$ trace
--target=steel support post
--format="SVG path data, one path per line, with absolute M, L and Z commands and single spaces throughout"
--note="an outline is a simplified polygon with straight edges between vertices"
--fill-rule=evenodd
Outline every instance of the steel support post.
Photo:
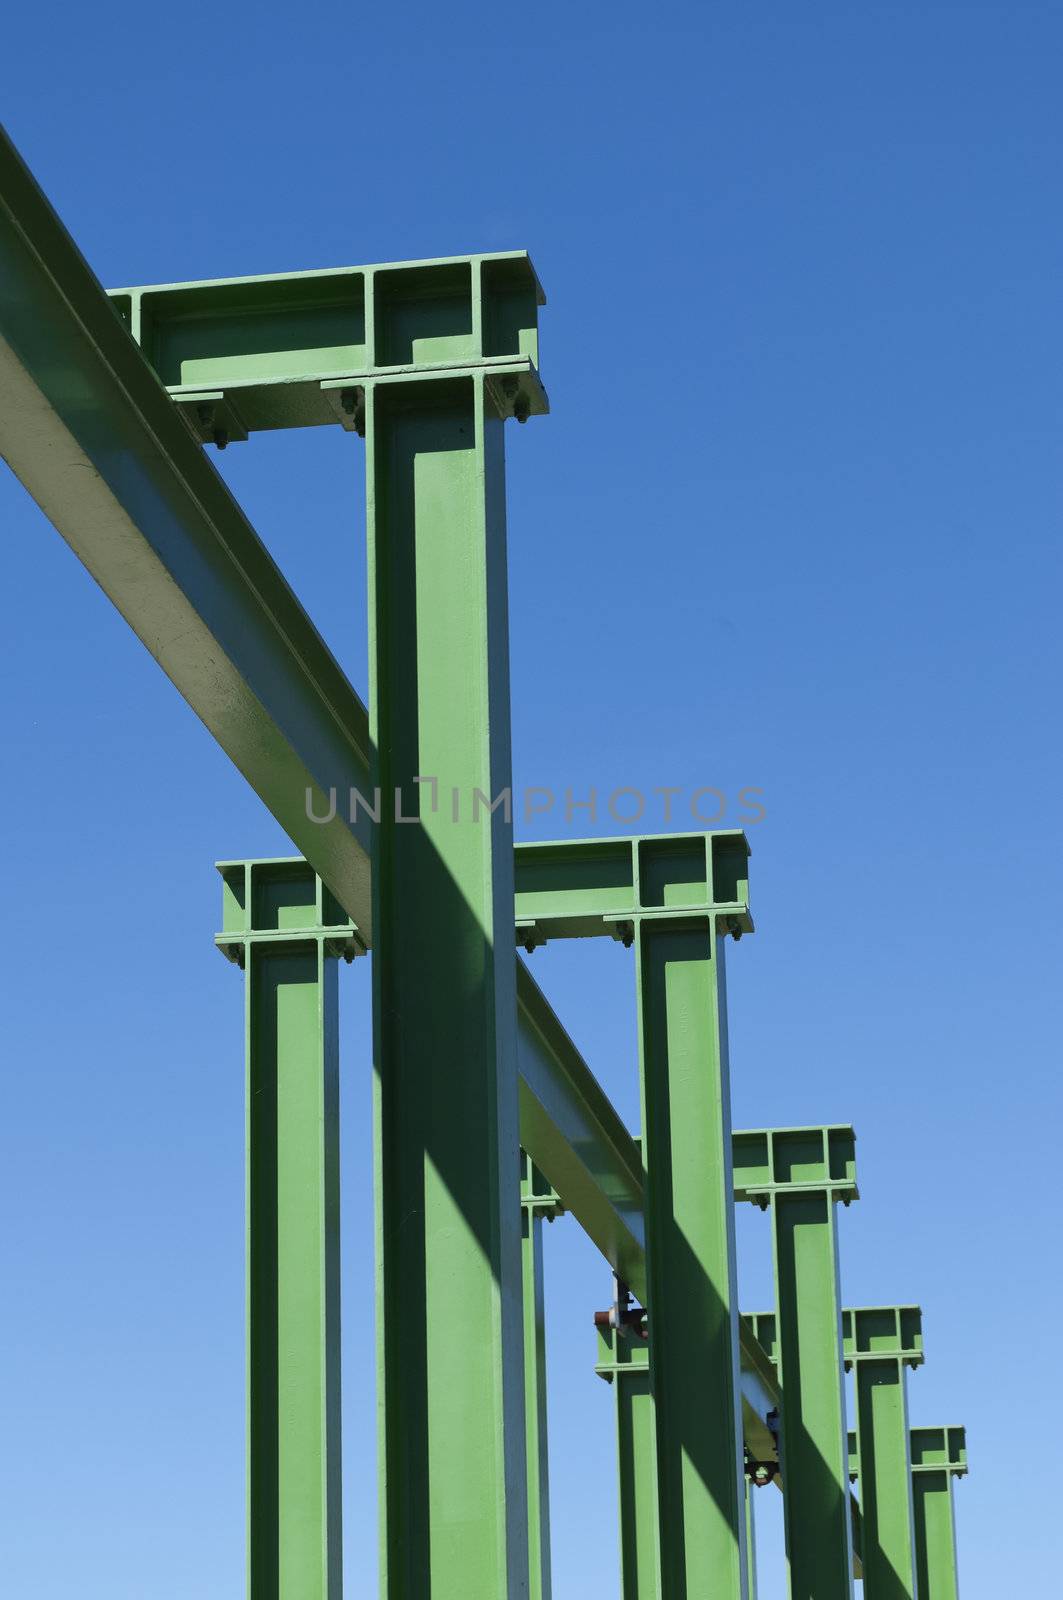
M 782 1390 L 780 1450 L 790 1594 L 793 1600 L 852 1600 L 853 1560 L 849 1498 L 836 1204 L 857 1198 L 854 1130 L 846 1126 L 735 1132 L 733 1144 L 735 1197 L 771 1211 L 777 1316 L 777 1360 Z
M 621 1330 L 599 1323 L 596 1373 L 613 1386 L 615 1401 L 622 1600 L 657 1600 L 661 1592 L 658 1544 L 658 1502 L 654 1413 L 650 1387 L 649 1355 L 644 1323 Z
M 754 1485 L 747 1474 L 745 1483 L 747 1579 L 749 1600 L 757 1600 L 757 1578 L 754 1495 Z
M 646 1171 L 647 1278 L 653 1342 L 651 1377 L 657 1445 L 660 1556 L 663 1600 L 731 1599 L 747 1595 L 742 1417 L 739 1384 L 739 1346 L 723 938 L 708 917 L 688 923 L 668 918 L 639 918 L 636 934 L 643 1142 Z
M 953 1492 L 953 1481 L 967 1473 L 966 1432 L 962 1427 L 929 1428 L 911 1429 L 910 1448 L 919 1600 L 959 1600 Z
M 918 1596 L 905 1370 L 923 1362 L 921 1313 L 918 1307 L 857 1308 L 843 1312 L 844 1359 L 855 1371 L 858 1446 L 859 1450 L 863 1577 L 866 1600 L 914 1600 Z
M 558 1196 L 522 1149 L 521 1154 L 522 1266 L 526 1442 L 528 1503 L 529 1600 L 551 1600 L 551 1576 L 544 1281 L 542 1236 L 544 1220 L 552 1221 L 563 1212 Z
M 218 864 L 223 878 L 223 929 L 216 941 L 227 957 L 245 968 L 246 980 L 247 1170 L 247 1581 L 249 1600 L 341 1600 L 339 1194 L 337 955 L 350 959 L 364 949 L 352 926 L 305 862 L 243 861 Z
M 749 931 L 747 841 L 738 831 L 551 844 L 523 851 L 518 865 L 516 906 L 517 936 L 530 950 L 550 938 L 608 935 L 635 946 L 645 1189 L 646 1277 L 654 1351 L 650 1378 L 656 1431 L 661 1586 L 664 1600 L 729 1599 L 747 1594 L 742 1413 L 736 1280 L 729 1081 L 723 955 L 725 939 Z
M 390 1600 L 523 1600 L 528 1588 L 527 1507 L 523 1378 L 512 824 L 503 797 L 511 783 L 502 415 L 489 378 L 469 375 L 373 382 L 366 389 L 371 715 L 381 807 L 373 874 L 374 944 L 375 1138 L 383 1594 Z M 378 300 L 378 337 L 396 350 L 469 324 L 468 278 L 429 273 L 407 297 Z

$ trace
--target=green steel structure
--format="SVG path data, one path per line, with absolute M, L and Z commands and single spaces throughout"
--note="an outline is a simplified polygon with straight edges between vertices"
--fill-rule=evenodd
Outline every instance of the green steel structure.
M 220 862 L 223 885 L 222 931 L 215 941 L 226 956 L 244 969 L 246 979 L 247 1159 L 247 1380 L 248 1583 L 253 1594 L 300 1593 L 308 1600 L 341 1600 L 342 1586 L 340 1503 L 338 997 L 335 960 L 365 953 L 353 926 L 311 869 L 301 861 Z
M 966 1436 L 963 1427 L 930 1428 L 917 1426 L 910 1432 L 910 1461 L 912 1478 L 918 1596 L 923 1600 L 959 1600 L 953 1491 L 954 1480 L 967 1474 Z
M 917 1589 L 913 1500 L 910 1467 L 906 1371 L 924 1362 L 921 1310 L 913 1306 L 846 1309 L 842 1316 L 845 1365 L 855 1371 L 857 1438 L 860 1464 L 864 1581 L 866 1600 L 917 1600 Z
M 909 1437 L 910 1472 L 913 1503 L 917 1590 L 920 1600 L 958 1600 L 958 1583 L 954 1506 L 952 1491 L 953 1481 L 967 1474 L 966 1436 L 964 1427 L 912 1427 Z M 850 1475 L 854 1481 L 860 1477 L 860 1455 L 856 1432 L 849 1432 Z
M 956 1590 L 950 1478 L 966 1469 L 963 1430 L 909 1430 L 904 1370 L 922 1359 L 920 1314 L 912 1308 L 840 1310 L 836 1204 L 857 1198 L 853 1133 L 846 1125 L 732 1133 L 724 949 L 750 931 L 747 841 L 736 831 L 524 845 L 512 839 L 504 425 L 547 413 L 538 354 L 539 282 L 524 252 L 103 291 L 6 137 L 0 148 L 0 448 L 9 464 L 302 853 L 287 860 L 222 862 L 222 952 L 245 971 L 247 1119 L 247 1579 L 250 1600 L 341 1600 L 337 959 L 372 954 L 381 1593 L 393 1600 L 550 1600 L 543 1219 L 572 1215 L 613 1269 L 613 1307 L 598 1315 L 599 1371 L 614 1387 L 624 1600 L 748 1600 L 755 1593 L 754 1486 L 782 1487 L 792 1600 L 841 1600 L 862 1570 L 868 1600 L 952 1600 Z M 262 431 L 337 425 L 366 448 L 370 706 L 363 705 L 207 455 Z M 633 952 L 642 1130 L 633 1138 L 533 979 L 525 957 L 547 940 L 599 936 Z M 738 1316 L 734 1205 L 760 1205 L 772 1218 L 777 1304 L 769 1314 Z M 856 1436 L 847 1460 L 843 1366 L 856 1369 Z M 855 1461 L 859 1507 L 846 1482 Z
M 771 1212 L 776 1295 L 777 1363 L 785 1399 L 780 1450 L 783 1481 L 789 1486 L 785 1499 L 786 1542 L 793 1594 L 825 1600 L 851 1600 L 853 1564 L 847 1469 L 847 1440 L 841 1342 L 840 1281 L 835 1202 L 857 1199 L 854 1132 L 850 1127 L 832 1127 L 737 1132 L 733 1142 L 735 1196 Z

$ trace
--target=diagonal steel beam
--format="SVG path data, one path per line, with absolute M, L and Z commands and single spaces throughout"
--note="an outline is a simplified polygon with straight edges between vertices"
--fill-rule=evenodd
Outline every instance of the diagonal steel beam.
M 371 858 L 374 828 L 367 810 L 345 805 L 350 787 L 369 797 L 371 749 L 367 711 L 232 495 L 201 448 L 8 137 L 0 129 L 0 387 L 6 399 L 0 419 L 0 453 L 341 904 L 367 944 L 371 937 Z M 517 961 L 521 1138 L 525 1148 L 609 1262 L 640 1297 L 645 1296 L 641 1161 L 635 1143 L 519 957 Z M 743 1336 L 743 1380 L 747 1429 L 778 1401 L 774 1373 L 754 1338 Z M 336 813 L 323 823 L 307 816 L 306 789 L 323 796 L 337 789 Z
M 367 793 L 370 749 L 367 713 L 289 586 L 127 331 L 113 306 L 6 135 L 0 131 L 0 387 L 5 401 L 0 422 L 0 453 L 270 810 L 338 895 L 364 936 L 370 933 L 370 825 L 365 816 L 315 825 L 306 815 L 305 788 L 354 785 Z

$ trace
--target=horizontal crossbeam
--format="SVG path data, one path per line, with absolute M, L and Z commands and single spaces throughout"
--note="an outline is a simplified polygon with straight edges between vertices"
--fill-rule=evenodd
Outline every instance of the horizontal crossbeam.
M 161 285 L 110 291 L 112 303 L 198 437 L 222 445 L 257 430 L 331 424 L 363 432 L 366 385 L 378 380 L 482 369 L 496 389 L 500 412 L 523 420 L 548 408 L 536 371 L 538 359 L 537 309 L 546 300 L 526 251 Z

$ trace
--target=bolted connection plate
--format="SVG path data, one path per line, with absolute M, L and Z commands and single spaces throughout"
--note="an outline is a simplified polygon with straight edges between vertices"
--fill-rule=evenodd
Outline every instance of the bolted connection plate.
M 519 844 L 515 852 L 515 906 L 517 942 L 530 949 L 551 939 L 609 935 L 629 941 L 635 920 L 650 918 L 711 918 L 717 931 L 738 936 L 754 929 L 749 910 L 748 871 L 749 845 L 740 829 L 714 832 Z
M 313 870 L 301 857 L 216 862 L 223 881 L 222 930 L 214 940 L 225 957 L 241 967 L 245 965 L 247 943 L 291 944 L 320 939 L 327 954 L 348 960 L 365 953 L 366 947 L 355 926 Z
M 850 1125 L 830 1125 L 819 1127 L 735 1131 L 732 1140 L 735 1199 L 767 1207 L 773 1194 L 818 1191 L 846 1204 L 859 1197 L 856 1179 L 855 1134 Z
M 380 381 L 484 373 L 499 413 L 523 421 L 549 409 L 538 374 L 538 308 L 546 300 L 526 251 L 141 287 L 110 291 L 117 312 L 200 440 L 223 445 L 257 430 L 339 423 L 349 431 L 364 431 L 365 386 Z
M 846 1369 L 856 1362 L 873 1361 L 894 1361 L 913 1368 L 924 1362 L 921 1310 L 918 1306 L 898 1306 L 848 1309 L 842 1312 L 843 1345 Z

